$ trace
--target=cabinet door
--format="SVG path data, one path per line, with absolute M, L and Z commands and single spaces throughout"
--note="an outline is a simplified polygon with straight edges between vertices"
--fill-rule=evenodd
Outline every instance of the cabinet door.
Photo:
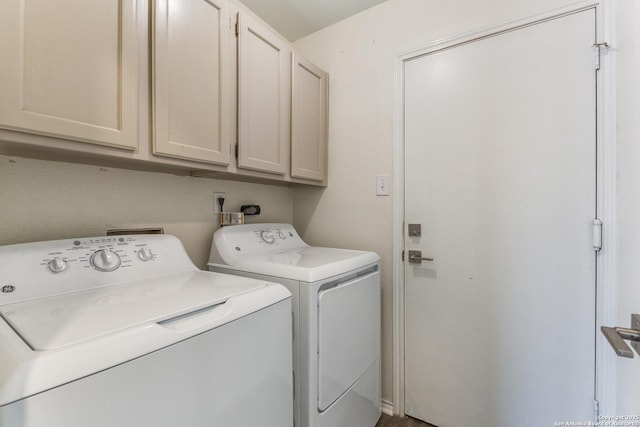
M 224 0 L 155 0 L 154 18 L 153 71 L 153 140 L 154 154 L 227 165 L 230 158 L 229 128 L 230 124 L 230 82 L 228 34 L 229 30 L 228 3 Z
M 265 27 L 246 15 L 239 14 L 238 23 L 238 167 L 285 175 L 288 169 L 290 106 L 289 102 L 290 80 L 290 49 L 288 44 Z
M 138 102 L 136 0 L 104 1 L 60 0 L 1 0 L 0 5 L 0 109 L 0 127 L 10 129 L 132 149 L 137 148 Z
M 292 56 L 293 60 L 292 83 L 291 142 L 291 177 L 322 181 L 326 178 L 327 136 L 327 74 L 304 58 L 294 53 Z

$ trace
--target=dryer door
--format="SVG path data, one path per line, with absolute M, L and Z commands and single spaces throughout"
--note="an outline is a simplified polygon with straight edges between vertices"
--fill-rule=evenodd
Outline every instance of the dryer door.
M 324 411 L 355 383 L 380 356 L 380 274 L 376 272 L 362 276 L 319 292 L 318 299 L 318 410 Z

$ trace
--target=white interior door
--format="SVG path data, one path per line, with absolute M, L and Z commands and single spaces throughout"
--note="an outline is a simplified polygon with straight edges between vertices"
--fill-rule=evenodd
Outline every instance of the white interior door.
M 405 224 L 422 224 L 421 237 L 406 237 L 405 250 L 422 250 L 422 256 L 435 258 L 418 264 L 405 262 L 405 413 L 441 427 L 553 426 L 555 422 L 593 420 L 595 328 L 595 256 L 590 238 L 596 203 L 595 68 L 594 64 L 595 10 L 588 10 L 421 56 L 405 62 Z

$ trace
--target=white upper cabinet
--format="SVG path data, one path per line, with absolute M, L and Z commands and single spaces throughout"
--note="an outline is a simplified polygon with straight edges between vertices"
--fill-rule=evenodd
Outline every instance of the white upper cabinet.
M 291 50 L 288 44 L 270 30 L 247 15 L 240 13 L 238 17 L 238 167 L 277 174 L 286 175 L 289 168 L 290 114 L 290 70 Z
M 294 53 L 292 56 L 293 60 L 292 83 L 291 142 L 291 177 L 318 181 L 322 181 L 326 179 L 327 155 L 327 74 L 309 61 Z
M 229 44 L 229 7 L 226 0 L 155 0 L 154 11 L 152 78 L 153 86 L 153 150 L 154 154 L 225 165 L 229 164 L 231 144 L 229 139 L 231 103 L 230 57 Z
M 85 162 L 87 158 L 124 167 L 176 170 L 203 176 L 222 173 L 260 179 L 316 185 L 327 185 L 327 74 L 293 52 L 288 42 L 235 0 L 0 0 L 0 153 Z
M 136 6 L 136 0 L 104 1 L 60 0 L 1 0 L 0 8 L 0 127 L 8 129 L 130 149 L 137 148 L 138 128 L 138 96 Z

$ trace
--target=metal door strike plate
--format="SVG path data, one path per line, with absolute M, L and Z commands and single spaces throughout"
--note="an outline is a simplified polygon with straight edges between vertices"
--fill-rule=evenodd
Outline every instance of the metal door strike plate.
M 640 314 L 632 314 L 631 317 L 631 329 L 640 330 Z M 632 347 L 639 356 L 640 354 L 640 342 L 631 341 L 630 343 Z

